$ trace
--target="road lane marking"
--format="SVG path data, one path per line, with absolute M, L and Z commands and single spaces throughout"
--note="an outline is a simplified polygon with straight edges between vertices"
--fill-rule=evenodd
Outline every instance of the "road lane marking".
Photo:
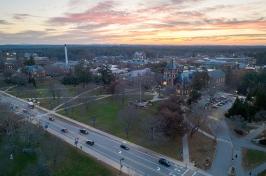
M 133 159 L 123 156 L 124 159 L 125 157 L 125 161 L 130 162 L 134 164 L 135 166 L 137 166 L 135 165 L 140 166 L 140 168 L 149 170 L 151 172 L 155 172 L 157 176 L 158 174 L 154 168 L 149 167 L 145 165 L 134 161 Z M 98 145 L 98 148 L 94 147 L 90 149 L 94 150 L 99 153 L 103 153 L 103 151 L 100 151 L 99 148 L 102 148 L 102 150 L 106 150 L 108 151 L 106 148 L 100 145 L 95 144 L 97 147 Z M 113 157 L 114 159 L 114 155 L 109 154 L 110 153 L 117 154 L 113 151 L 109 151 L 109 153 L 107 151 L 106 155 L 108 155 L 112 156 L 111 158 Z M 129 168 L 131 168 L 136 170 L 138 168 L 134 167 L 128 165 L 130 164 L 127 164 Z M 118 159 L 116 159 L 118 162 L 118 164 L 120 160 Z M 163 176 L 164 174 L 162 175 L 162 173 L 159 174 L 161 175 Z M 116 154 L 115 156 L 117 156 Z M 123 162 L 125 163 L 127 162 Z
M 196 172 L 195 172 L 191 175 L 194 176 L 198 173 Z
M 171 173 L 170 171 L 169 176 L 177 176 L 172 172 Z
M 104 149 L 105 150 L 109 152 L 107 152 L 105 152 L 101 151 L 94 147 L 92 148 L 89 149 L 91 149 L 97 152 L 98 153 L 105 154 L 105 156 L 110 154 L 107 153 L 110 152 L 111 153 L 115 153 L 114 151 L 110 150 L 109 150 L 105 147 L 103 147 L 103 146 L 96 143 L 96 146 L 100 146 L 99 147 Z M 71 139 L 73 139 L 72 137 L 66 134 L 62 133 L 61 133 L 55 129 L 51 128 L 48 130 L 51 130 L 60 135 L 62 135 Z M 125 158 L 129 161 L 130 161 L 136 165 L 139 165 L 139 163 L 135 162 L 136 161 L 129 159 L 131 158 L 125 157 L 123 158 Z M 144 165 L 140 165 L 143 167 L 154 172 L 156 171 L 152 168 L 148 167 Z M 117 160 L 116 158 L 112 156 L 112 157 L 109 156 L 109 158 L 112 158 L 116 160 Z M 87 145 L 85 145 L 87 149 L 88 148 L 90 148 Z M 85 138 L 83 135 L 82 138 Z M 56 126 L 55 124 L 54 126 Z M 117 156 L 116 154 L 115 156 Z M 128 167 L 130 167 L 129 165 Z
M 186 169 L 186 171 L 180 176 L 184 176 L 189 170 L 190 169 Z
M 178 172 L 181 172 L 181 170 L 177 168 L 173 169 Z M 183 169 L 182 167 L 181 169 Z

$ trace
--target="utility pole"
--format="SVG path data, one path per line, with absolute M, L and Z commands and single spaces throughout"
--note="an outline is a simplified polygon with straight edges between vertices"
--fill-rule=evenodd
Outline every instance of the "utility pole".
M 142 92 L 141 94 L 142 90 L 142 87 L 141 89 L 142 85 L 141 83 L 142 79 L 141 81 L 141 75 L 139 75 L 139 79 L 140 83 L 139 82 L 140 88 L 140 101 L 139 101 L 141 104 L 142 100 Z
M 120 161 L 120 166 L 119 175 L 121 175 L 122 171 L 122 166 L 123 168 L 122 161 L 124 161 L 124 158 L 121 158 Z
M 92 117 L 93 127 L 95 127 L 96 123 L 96 116 L 94 116 Z
M 66 43 L 64 48 L 65 50 L 65 63 L 67 67 L 68 65 L 68 57 L 67 46 Z

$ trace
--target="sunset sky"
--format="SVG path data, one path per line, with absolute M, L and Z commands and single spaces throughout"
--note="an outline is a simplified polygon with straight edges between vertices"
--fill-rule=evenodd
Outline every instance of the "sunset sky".
M 210 44 L 217 45 L 222 45 L 226 44 L 235 45 L 266 45 L 266 0 L 0 0 L 0 44 L 61 44 L 65 43 L 72 44 L 155 44 L 182 45 L 206 45 Z

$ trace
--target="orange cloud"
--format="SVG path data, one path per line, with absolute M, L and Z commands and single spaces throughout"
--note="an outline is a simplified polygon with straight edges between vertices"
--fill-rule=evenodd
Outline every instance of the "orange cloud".
M 265 17 L 266 13 L 259 8 L 254 16 L 254 5 L 245 4 L 241 3 L 228 5 L 210 2 L 206 3 L 210 0 L 178 0 L 156 1 L 158 3 L 146 3 L 136 4 L 136 8 L 126 8 L 126 2 L 121 0 L 108 0 L 104 1 L 100 1 L 92 6 L 92 5 L 82 11 L 73 11 L 68 9 L 66 13 L 46 19 L 40 26 L 40 31 L 37 27 L 34 32 L 25 27 L 15 34 L 10 34 L 8 30 L 5 31 L 0 29 L 0 37 L 6 41 L 16 40 L 12 35 L 18 37 L 22 42 L 23 38 L 27 41 L 33 40 L 44 41 L 48 41 L 52 37 L 54 42 L 60 42 L 64 39 L 69 41 L 69 43 L 108 43 L 149 44 L 245 44 L 266 44 L 265 38 L 266 32 L 266 21 Z M 70 0 L 67 5 L 67 8 L 84 5 L 85 0 Z M 24 19 L 28 17 L 37 17 L 36 15 L 14 13 L 10 19 Z M 10 26 L 13 28 L 17 27 L 11 25 L 5 20 L 0 20 L 0 25 Z M 201 4 L 202 8 L 197 8 L 194 4 Z M 233 14 L 234 9 L 237 9 L 238 15 Z M 31 18 L 24 20 L 30 22 Z M 224 13 L 222 18 L 219 13 Z M 31 37 L 40 34 L 38 37 Z

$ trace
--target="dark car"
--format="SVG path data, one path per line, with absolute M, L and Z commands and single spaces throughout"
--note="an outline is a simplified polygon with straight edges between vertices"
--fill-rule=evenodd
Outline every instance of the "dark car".
M 83 134 L 88 134 L 89 132 L 85 129 L 80 129 L 80 133 Z
M 243 130 L 239 129 L 234 129 L 234 132 L 241 136 L 243 136 L 245 133 Z
M 129 150 L 129 147 L 125 146 L 127 145 L 121 144 L 120 147 L 121 148 L 125 150 Z
M 49 121 L 55 121 L 55 118 L 51 117 L 49 117 Z
M 60 130 L 62 131 L 60 132 L 67 133 L 68 131 L 68 129 L 64 128 Z
M 90 140 L 87 140 L 86 143 L 87 144 L 91 146 L 94 145 L 94 141 Z
M 159 161 L 159 163 L 167 167 L 170 167 L 170 162 L 163 158 L 160 158 Z

